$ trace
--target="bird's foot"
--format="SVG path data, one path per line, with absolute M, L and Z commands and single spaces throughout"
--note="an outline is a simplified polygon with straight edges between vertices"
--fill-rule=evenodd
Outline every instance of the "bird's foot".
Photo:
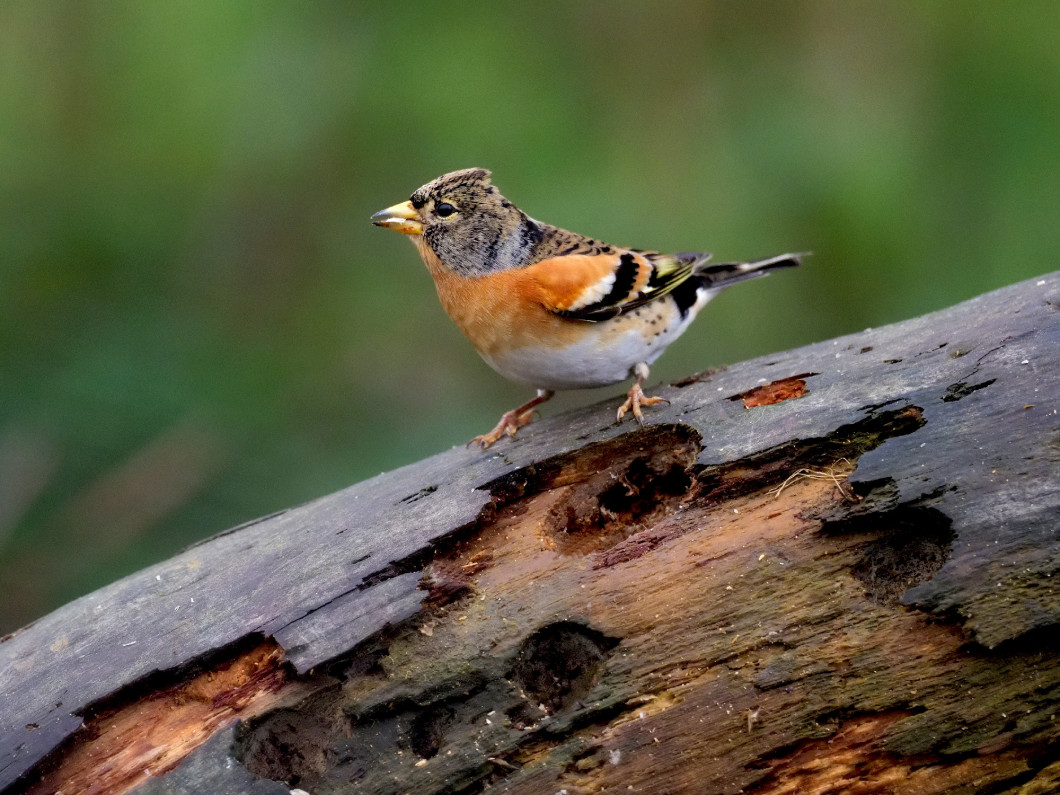
M 487 449 L 505 435 L 514 436 L 518 429 L 531 422 L 537 409 L 531 408 L 521 412 L 522 407 L 514 410 L 505 413 L 495 427 L 489 433 L 477 436 L 470 441 L 467 445 L 476 444 L 483 449 Z
M 478 436 L 471 440 L 467 445 L 478 444 L 483 450 L 489 447 L 505 435 L 514 436 L 518 429 L 531 422 L 535 413 L 535 407 L 551 398 L 553 394 L 552 390 L 539 389 L 536 396 L 522 405 L 504 414 L 493 430 L 486 434 Z
M 638 423 L 643 426 L 644 420 L 641 407 L 661 403 L 670 404 L 667 399 L 656 396 L 649 397 L 645 395 L 638 381 L 632 386 L 627 394 L 627 399 L 617 410 L 616 421 L 620 423 L 627 412 L 631 412 Z

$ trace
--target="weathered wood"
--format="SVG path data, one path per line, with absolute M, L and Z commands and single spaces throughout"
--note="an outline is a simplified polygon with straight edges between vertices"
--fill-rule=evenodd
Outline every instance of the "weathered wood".
M 542 420 L 484 453 L 460 448 L 233 530 L 61 609 L 0 642 L 0 788 L 14 792 L 309 792 L 618 792 L 1048 792 L 1058 781 L 1060 675 L 1060 274 L 1053 273 L 914 320 L 735 365 L 661 391 L 671 402 L 642 429 L 614 425 L 602 405 Z

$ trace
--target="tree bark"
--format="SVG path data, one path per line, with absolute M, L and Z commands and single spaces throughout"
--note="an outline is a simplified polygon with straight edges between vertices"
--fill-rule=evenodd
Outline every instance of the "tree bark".
M 291 510 L 234 529 L 66 606 L 0 642 L 0 790 L 35 793 L 339 793 L 837 793 L 1052 792 L 1060 790 L 1060 283 L 1059 272 L 991 293 L 942 312 L 705 373 L 658 391 L 671 404 L 650 410 L 647 426 L 614 425 L 610 402 L 542 420 L 485 452 L 460 447 Z

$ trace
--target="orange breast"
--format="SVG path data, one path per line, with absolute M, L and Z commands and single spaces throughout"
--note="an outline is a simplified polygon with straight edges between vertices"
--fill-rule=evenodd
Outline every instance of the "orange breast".
M 546 308 L 545 287 L 535 278 L 531 268 L 500 271 L 483 277 L 471 278 L 457 275 L 441 264 L 430 250 L 416 238 L 416 243 L 433 278 L 443 307 L 455 323 L 479 351 L 490 356 L 515 348 L 540 345 L 544 342 L 560 347 L 576 342 L 585 331 L 585 322 L 558 317 Z

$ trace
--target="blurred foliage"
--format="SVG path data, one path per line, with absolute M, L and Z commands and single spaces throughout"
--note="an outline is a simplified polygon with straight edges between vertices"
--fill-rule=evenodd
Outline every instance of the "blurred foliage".
M 809 266 L 734 290 L 720 299 L 653 369 L 653 381 L 914 316 L 1055 268 L 1060 247 L 1060 5 L 1052 2 L 569 2 L 502 3 L 180 2 L 13 0 L 0 5 L 0 630 L 11 629 L 62 603 L 230 525 L 312 498 L 467 440 L 529 394 L 489 371 L 443 315 L 423 266 L 405 240 L 369 225 L 367 217 L 443 171 L 488 166 L 501 190 L 532 215 L 615 243 L 670 250 L 707 248 L 728 259 L 812 249 Z M 621 390 L 561 398 L 545 414 Z

